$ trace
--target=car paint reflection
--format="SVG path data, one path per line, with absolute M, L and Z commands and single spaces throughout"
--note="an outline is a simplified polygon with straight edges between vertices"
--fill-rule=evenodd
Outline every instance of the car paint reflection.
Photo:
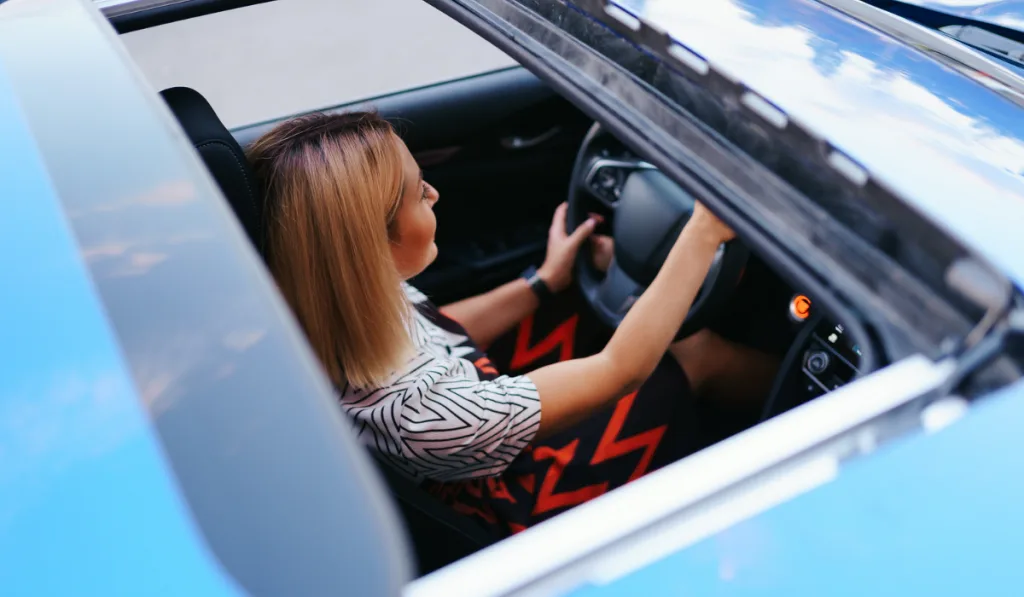
M 922 53 L 816 3 L 800 0 L 710 0 L 699 3 L 679 3 L 672 0 L 620 0 L 620 4 L 711 61 L 716 67 L 746 83 L 793 118 L 824 137 L 866 167 L 873 176 L 979 250 L 1019 282 L 1024 281 L 1024 238 L 1017 233 L 1024 216 L 1024 122 L 1020 108 L 991 90 L 939 64 Z

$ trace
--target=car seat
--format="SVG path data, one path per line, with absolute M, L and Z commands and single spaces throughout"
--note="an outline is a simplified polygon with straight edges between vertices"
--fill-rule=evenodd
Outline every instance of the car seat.
M 257 250 L 264 255 L 263 208 L 263 195 L 247 162 L 243 150 L 202 95 L 189 87 L 173 87 L 160 93 L 198 153 Z M 413 542 L 420 573 L 425 574 L 480 549 L 495 540 L 485 530 L 466 517 L 459 515 L 388 465 L 374 458 L 400 508 Z

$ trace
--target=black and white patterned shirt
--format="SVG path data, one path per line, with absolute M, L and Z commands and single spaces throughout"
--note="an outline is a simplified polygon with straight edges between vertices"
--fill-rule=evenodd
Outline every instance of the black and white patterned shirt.
M 501 474 L 530 442 L 538 430 L 541 414 L 537 389 L 528 377 L 499 376 L 459 324 L 444 315 L 417 289 L 404 284 L 405 291 L 416 309 L 409 331 L 417 352 L 384 388 L 361 390 L 348 386 L 341 388 L 340 399 L 344 411 L 356 422 L 358 437 L 393 465 L 413 478 L 443 481 L 491 476 Z

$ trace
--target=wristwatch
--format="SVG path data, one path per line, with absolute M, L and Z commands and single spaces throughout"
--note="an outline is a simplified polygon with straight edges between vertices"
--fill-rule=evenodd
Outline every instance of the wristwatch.
M 536 267 L 530 266 L 521 274 L 521 278 L 527 281 L 530 287 L 542 304 L 553 298 L 554 294 L 550 288 L 540 276 Z

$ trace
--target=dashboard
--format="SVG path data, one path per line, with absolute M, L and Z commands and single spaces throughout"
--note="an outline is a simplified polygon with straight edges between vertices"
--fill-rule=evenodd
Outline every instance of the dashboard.
M 804 295 L 797 294 L 790 300 L 789 317 L 800 329 L 782 364 L 779 375 L 766 403 L 763 418 L 770 418 L 839 388 L 848 383 L 860 373 L 862 352 L 860 347 L 847 331 L 843 324 L 817 312 L 812 307 L 812 301 Z
M 715 330 L 726 337 L 774 355 L 785 354 L 761 417 L 769 418 L 842 387 L 859 375 L 862 361 L 861 349 L 841 321 L 834 320 L 808 296 L 791 287 L 763 261 L 745 252 L 736 272 L 735 286 L 726 285 L 730 291 L 716 296 L 731 317 L 712 317 Z M 677 185 L 668 180 L 663 187 L 649 182 L 631 188 L 625 183 L 640 172 L 639 180 L 648 180 L 645 172 L 657 168 L 623 146 L 618 140 L 595 124 L 581 145 L 569 192 L 569 210 L 579 216 L 579 222 L 588 211 L 614 217 L 618 225 L 625 219 L 638 229 L 623 236 L 616 225 L 616 242 L 620 243 L 660 230 L 656 215 L 663 219 L 678 218 L 682 211 L 665 207 L 652 197 L 666 196 L 665 203 L 673 205 L 688 201 L 691 206 L 696 199 L 682 192 L 677 195 L 668 191 Z M 621 298 L 606 290 L 591 293 L 596 297 L 615 296 L 617 301 L 607 317 L 610 326 L 617 325 L 616 317 L 621 318 Z M 648 248 L 634 253 L 654 260 L 657 255 Z M 587 297 L 587 278 L 582 274 L 578 280 Z M 593 300 L 591 304 L 599 314 L 604 306 Z M 788 300 L 788 320 L 780 307 Z M 660 237 L 668 229 L 650 234 Z M 632 285 L 624 296 L 634 291 Z M 638 256 L 633 262 L 644 261 Z M 688 321 L 695 315 L 692 309 Z M 596 288 L 597 282 L 588 282 Z

